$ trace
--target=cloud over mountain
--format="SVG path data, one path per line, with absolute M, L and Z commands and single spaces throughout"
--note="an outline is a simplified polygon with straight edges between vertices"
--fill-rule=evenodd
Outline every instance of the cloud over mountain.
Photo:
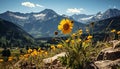
M 40 7 L 42 8 L 45 7 L 39 4 L 35 4 L 30 2 L 22 2 L 21 5 L 27 7 L 33 8 L 36 7 Z
M 80 13 L 85 10 L 82 8 L 78 9 L 80 8 L 68 8 L 66 12 L 69 13 L 75 13 L 73 14 L 78 13 Z

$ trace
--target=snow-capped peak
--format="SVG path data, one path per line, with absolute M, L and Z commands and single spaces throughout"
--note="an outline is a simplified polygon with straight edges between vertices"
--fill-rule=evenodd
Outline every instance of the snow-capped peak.
M 115 9 L 109 9 L 102 13 L 100 12 L 96 13 L 98 14 L 92 15 L 88 15 L 90 16 L 83 14 L 75 15 L 77 14 L 75 14 L 71 16 L 72 18 L 79 22 L 85 23 L 88 22 L 90 23 L 90 21 L 97 21 L 109 18 L 113 17 L 120 16 L 120 10 L 113 8 Z
M 11 13 L 9 13 L 10 16 L 20 19 L 28 19 L 28 17 L 19 16 Z
M 36 20 L 40 19 L 43 20 L 46 15 L 47 14 L 39 13 L 41 14 L 36 14 L 32 15 L 36 18 Z
M 85 20 L 85 21 L 90 19 L 94 16 L 89 16 L 91 17 L 82 18 L 79 20 Z

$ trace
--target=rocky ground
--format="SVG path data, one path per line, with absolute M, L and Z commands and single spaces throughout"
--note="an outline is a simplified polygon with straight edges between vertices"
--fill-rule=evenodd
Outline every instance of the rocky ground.
M 86 69 L 117 69 L 117 67 L 120 67 L 120 41 L 114 41 L 110 42 L 113 43 L 113 47 L 109 47 L 102 50 L 101 51 L 94 62 L 93 62 L 86 67 Z M 44 65 L 39 69 L 66 69 L 66 67 L 62 66 L 62 65 L 58 59 L 58 57 L 61 57 L 67 55 L 65 54 L 67 53 L 64 52 L 60 53 L 52 57 L 51 57 L 44 59 L 43 60 Z M 36 69 L 36 68 L 35 64 L 31 63 L 32 64 L 24 63 L 25 64 L 20 66 L 20 62 L 22 62 L 22 60 L 19 61 L 14 65 L 17 66 L 21 67 L 21 69 Z

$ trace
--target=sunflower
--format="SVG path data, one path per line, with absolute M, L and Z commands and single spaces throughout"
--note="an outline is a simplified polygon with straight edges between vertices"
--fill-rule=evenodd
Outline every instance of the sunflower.
M 72 21 L 68 19 L 62 19 L 59 25 L 58 26 L 58 30 L 61 30 L 63 34 L 68 34 L 72 31 L 73 27 L 73 21 Z

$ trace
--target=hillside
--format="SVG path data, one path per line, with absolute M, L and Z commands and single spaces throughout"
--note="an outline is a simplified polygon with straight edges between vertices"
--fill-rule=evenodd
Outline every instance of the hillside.
M 106 32 L 106 28 L 107 28 L 109 29 L 107 30 L 117 29 L 115 30 L 120 30 L 120 16 L 116 16 L 118 17 L 115 17 L 103 20 L 96 22 L 95 21 L 95 25 L 94 29 L 95 27 L 94 31 L 97 32 Z M 113 19 L 113 21 L 110 25 L 110 23 Z M 108 26 L 109 26 L 110 27 L 108 27 Z
M 32 44 L 34 40 L 32 36 L 25 32 L 24 30 L 12 23 L 2 19 L 0 19 L 0 46 L 5 46 L 9 47 L 14 46 L 22 46 L 20 47 L 25 46 L 29 44 Z

